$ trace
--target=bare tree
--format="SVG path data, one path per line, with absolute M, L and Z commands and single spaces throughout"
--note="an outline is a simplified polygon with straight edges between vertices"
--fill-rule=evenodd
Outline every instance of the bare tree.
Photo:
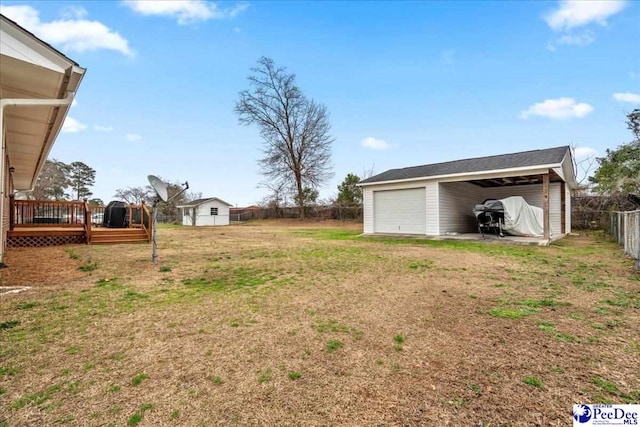
M 129 187 L 122 189 L 117 189 L 115 193 L 114 197 L 121 199 L 130 204 L 140 205 L 142 201 L 147 202 L 153 199 L 154 192 L 150 192 L 148 186 L 146 187 Z
M 269 194 L 263 198 L 260 204 L 265 206 L 270 209 L 273 209 L 276 217 L 281 217 L 281 208 L 286 206 L 287 184 L 281 180 L 277 181 L 264 181 L 259 184 L 257 188 L 264 188 L 269 190 Z
M 283 181 L 293 190 L 300 213 L 300 218 L 304 219 L 305 189 L 315 189 L 332 177 L 331 146 L 334 141 L 330 134 L 329 114 L 325 106 L 306 98 L 295 82 L 295 75 L 287 73 L 285 68 L 277 67 L 271 58 L 261 57 L 249 78 L 251 89 L 240 92 L 235 108 L 240 123 L 246 125 L 257 124 L 265 144 L 263 151 L 264 157 L 258 161 L 263 174 L 272 182 Z
M 33 191 L 27 196 L 36 200 L 45 200 L 49 199 L 58 200 L 64 200 L 66 196 L 65 192 L 70 183 L 68 175 L 69 166 L 55 159 L 51 159 L 46 161 L 44 166 L 36 181 Z
M 578 188 L 573 191 L 574 195 L 588 193 L 591 185 L 588 179 L 589 177 L 594 171 L 597 164 L 597 159 L 595 153 L 590 154 L 579 160 L 576 159 L 576 151 L 577 147 L 574 142 L 570 146 L 572 152 L 576 170 L 576 181 L 578 184 Z

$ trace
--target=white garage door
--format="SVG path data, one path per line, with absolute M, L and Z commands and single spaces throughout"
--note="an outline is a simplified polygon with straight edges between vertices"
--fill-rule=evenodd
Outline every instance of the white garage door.
M 374 232 L 381 233 L 422 234 L 426 234 L 426 192 L 425 188 L 383 191 L 374 191 Z

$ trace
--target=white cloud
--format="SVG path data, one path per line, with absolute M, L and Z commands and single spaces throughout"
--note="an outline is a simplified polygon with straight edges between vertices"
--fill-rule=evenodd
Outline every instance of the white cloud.
M 62 17 L 66 19 L 81 19 L 87 16 L 88 12 L 83 7 L 77 6 L 66 6 L 61 13 Z
M 624 0 L 592 0 L 588 1 L 576 0 L 562 0 L 558 9 L 553 11 L 546 15 L 544 19 L 553 30 L 560 31 L 564 31 L 588 25 L 594 23 L 602 26 L 607 25 L 607 19 L 623 10 L 626 6 L 627 2 Z
M 537 116 L 546 117 L 552 119 L 558 119 L 581 118 L 586 116 L 594 110 L 592 106 L 586 103 L 578 103 L 572 98 L 560 98 L 556 99 L 548 99 L 540 103 L 536 103 L 520 113 L 519 118 L 523 119 L 527 119 L 533 116 Z
M 384 150 L 389 148 L 390 146 L 386 141 L 372 137 L 367 137 L 361 141 L 361 146 L 365 147 L 366 148 L 377 150 Z
M 593 148 L 589 147 L 576 147 L 574 150 L 574 156 L 576 161 L 580 161 L 597 155 L 597 151 Z
M 590 44 L 595 41 L 595 37 L 592 31 L 585 31 L 583 34 L 574 35 L 568 34 L 560 37 L 555 41 L 559 45 L 570 45 L 585 46 Z
M 128 56 L 132 56 L 133 52 L 130 48 L 127 40 L 116 32 L 110 29 L 100 22 L 82 19 L 87 14 L 85 9 L 77 7 L 66 8 L 64 14 L 66 18 L 49 22 L 42 22 L 36 9 L 30 6 L 0 6 L 0 12 L 47 42 L 60 47 L 63 51 L 72 52 L 81 52 L 94 51 L 103 49 L 116 51 Z
M 93 128 L 95 131 L 100 132 L 109 132 L 113 131 L 113 127 L 110 126 L 94 125 Z
M 132 142 L 137 142 L 142 140 L 142 136 L 138 134 L 131 133 L 127 133 L 126 136 L 127 141 Z
M 217 4 L 203 0 L 124 0 L 123 3 L 134 11 L 140 14 L 150 16 L 164 16 L 173 18 L 177 20 L 178 24 L 184 25 L 206 20 L 232 18 L 244 11 L 248 8 L 248 4 L 239 4 L 232 8 L 220 9 Z
M 631 79 L 640 79 L 640 72 L 638 72 L 630 71 L 628 74 Z
M 635 104 L 640 104 L 640 94 L 628 93 L 614 93 L 613 96 L 614 99 L 620 102 L 625 102 Z
M 67 133 L 77 133 L 86 129 L 87 129 L 87 125 L 81 123 L 77 120 L 69 116 L 67 116 L 63 124 L 61 131 Z

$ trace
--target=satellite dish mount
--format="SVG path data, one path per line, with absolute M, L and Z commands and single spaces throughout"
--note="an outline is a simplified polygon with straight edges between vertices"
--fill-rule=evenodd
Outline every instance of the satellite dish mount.
M 157 260 L 157 243 L 156 239 L 157 221 L 157 205 L 161 202 L 168 202 L 174 199 L 190 188 L 187 180 L 182 184 L 183 188 L 177 193 L 171 197 L 168 196 L 168 185 L 155 175 L 148 175 L 148 180 L 150 184 L 156 192 L 156 196 L 153 201 L 152 226 L 152 262 L 155 264 Z

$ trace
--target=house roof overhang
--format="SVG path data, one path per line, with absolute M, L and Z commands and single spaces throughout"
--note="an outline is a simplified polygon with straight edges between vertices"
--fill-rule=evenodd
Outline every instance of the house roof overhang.
M 8 163 L 12 168 L 12 179 L 15 190 L 31 190 L 50 152 L 63 124 L 74 97 L 85 73 L 85 69 L 52 47 L 4 16 L 0 15 L 0 97 L 3 102 L 2 115 L 4 133 L 2 138 Z M 48 100 L 59 105 L 25 105 L 25 100 Z

